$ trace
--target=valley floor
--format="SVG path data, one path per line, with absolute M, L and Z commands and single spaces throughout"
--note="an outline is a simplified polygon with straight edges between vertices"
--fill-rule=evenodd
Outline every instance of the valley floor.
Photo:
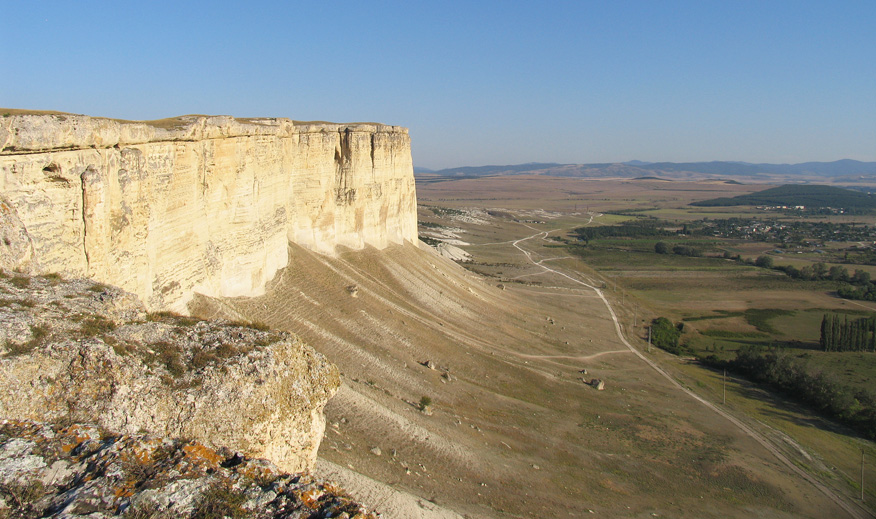
M 641 353 L 639 343 L 630 348 L 621 339 L 599 292 L 580 284 L 595 282 L 575 272 L 552 272 L 543 268 L 553 258 L 534 245 L 541 231 L 521 228 L 517 240 L 490 240 L 488 231 L 477 238 L 518 256 L 518 277 L 530 283 L 493 284 L 422 247 L 407 244 L 384 250 L 345 251 L 333 258 L 293 247 L 289 263 L 260 299 L 199 300 L 195 312 L 206 317 L 223 316 L 256 320 L 297 333 L 341 367 L 343 388 L 326 408 L 328 425 L 320 453 L 322 469 L 346 474 L 355 495 L 355 472 L 371 479 L 370 493 L 386 487 L 417 497 L 400 506 L 393 491 L 382 495 L 390 517 L 442 517 L 454 512 L 467 517 L 577 517 L 591 512 L 611 517 L 867 517 L 850 514 L 727 418 L 705 407 L 642 360 L 661 356 L 657 352 Z M 419 410 L 422 396 L 432 399 L 429 415 Z M 605 381 L 604 392 L 584 383 L 596 378 Z

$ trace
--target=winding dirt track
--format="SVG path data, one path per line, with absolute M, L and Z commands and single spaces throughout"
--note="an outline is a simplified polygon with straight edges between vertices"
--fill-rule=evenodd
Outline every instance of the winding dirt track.
M 726 411 L 718 407 L 682 385 L 654 362 L 631 345 L 624 336 L 619 322 L 611 305 L 601 289 L 559 271 L 543 265 L 543 260 L 537 262 L 532 259 L 532 253 L 522 248 L 519 244 L 523 242 L 540 236 L 545 240 L 551 231 L 541 231 L 527 237 L 516 240 L 511 244 L 517 249 L 534 265 L 592 290 L 602 299 L 614 323 L 617 335 L 621 342 L 633 353 L 676 387 L 711 410 L 728 420 L 748 436 L 759 443 L 787 467 L 815 487 L 831 500 L 848 513 L 850 517 L 858 519 L 866 519 L 873 516 L 868 511 L 861 509 L 857 503 L 851 502 L 834 492 L 815 478 L 797 466 L 787 457 L 768 439 Z M 593 221 L 594 216 L 590 215 L 589 223 Z

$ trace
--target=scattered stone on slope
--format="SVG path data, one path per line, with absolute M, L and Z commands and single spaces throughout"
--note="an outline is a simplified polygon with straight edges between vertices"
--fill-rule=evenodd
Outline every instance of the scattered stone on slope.
M 135 295 L 86 280 L 65 281 L 58 276 L 29 276 L 0 273 L 0 382 L 0 417 L 55 422 L 92 422 L 116 433 L 129 434 L 145 431 L 159 436 L 190 437 L 210 446 L 226 446 L 253 456 L 267 458 L 289 473 L 312 469 L 325 426 L 323 407 L 339 386 L 338 370 L 318 353 L 292 335 L 268 330 L 259 324 L 199 320 L 166 313 L 147 314 Z
M 332 483 L 316 481 L 308 474 L 284 474 L 272 463 L 263 459 L 252 459 L 224 448 L 213 449 L 197 441 L 142 435 L 114 435 L 93 425 L 75 424 L 64 426 L 36 422 L 3 420 L 0 424 L 0 517 L 87 517 L 94 519 L 117 516 L 148 518 L 207 517 L 257 518 L 378 518 L 378 514 L 369 511 Z

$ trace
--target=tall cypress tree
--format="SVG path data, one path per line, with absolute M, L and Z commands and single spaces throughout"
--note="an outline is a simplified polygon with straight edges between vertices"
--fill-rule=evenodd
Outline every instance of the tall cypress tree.
M 859 328 L 860 328 L 858 320 L 855 320 L 850 323 L 850 339 L 849 349 L 852 351 L 857 351 L 859 344 Z
M 828 325 L 827 314 L 824 314 L 821 324 L 820 329 L 820 346 L 823 351 L 828 351 L 827 347 L 828 341 Z
M 871 328 L 871 332 L 869 346 L 869 350 L 873 352 L 876 352 L 876 329 Z
M 874 317 L 870 317 L 869 322 L 869 331 L 870 333 L 868 349 L 871 351 L 876 351 L 876 320 Z

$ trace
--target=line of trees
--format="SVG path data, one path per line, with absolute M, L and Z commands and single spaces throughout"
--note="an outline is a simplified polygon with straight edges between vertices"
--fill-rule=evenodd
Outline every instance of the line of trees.
M 835 281 L 841 283 L 837 289 L 838 296 L 846 299 L 876 301 L 876 284 L 872 283 L 870 273 L 857 268 L 851 276 L 844 266 L 835 265 L 828 268 L 824 262 L 817 262 L 801 268 L 791 265 L 774 266 L 772 258 L 764 255 L 757 258 L 753 264 L 760 267 L 780 271 L 794 279 L 813 281 Z M 749 261 L 737 256 L 730 258 L 738 261 Z
M 873 317 L 856 319 L 849 322 L 848 315 L 841 321 L 839 316 L 835 314 L 831 316 L 825 314 L 821 324 L 820 345 L 824 351 L 876 351 L 876 321 Z
M 722 360 L 712 355 L 700 360 L 705 364 L 721 369 L 725 368 L 750 380 L 767 385 L 793 399 L 807 405 L 819 413 L 852 427 L 869 439 L 876 440 L 876 392 L 843 385 L 831 376 L 821 371 L 810 372 L 804 363 L 777 349 L 766 350 L 757 346 L 746 346 L 739 349 L 734 360 Z
M 674 245 L 671 250 L 673 254 L 692 257 L 701 257 L 703 254 L 701 250 L 687 245 Z M 654 249 L 656 254 L 669 254 L 670 252 L 669 244 L 661 241 L 656 243 Z
M 602 226 L 590 226 L 578 228 L 574 231 L 580 240 L 587 242 L 597 239 L 604 238 L 630 238 L 660 236 L 666 236 L 675 234 L 663 228 L 670 224 L 664 221 L 648 219 L 638 219 L 621 223 L 620 225 Z
M 865 283 L 854 285 L 846 284 L 839 287 L 837 293 L 839 296 L 846 299 L 857 300 L 876 301 L 876 284 L 869 281 Z
M 870 276 L 869 272 L 856 269 L 852 275 L 849 275 L 848 271 L 845 267 L 839 266 L 831 266 L 829 269 L 826 264 L 822 262 L 817 262 L 809 266 L 798 268 L 792 265 L 785 265 L 772 268 L 784 272 L 789 276 L 795 279 L 812 280 L 816 281 L 827 280 L 856 284 L 866 284 L 870 282 Z

